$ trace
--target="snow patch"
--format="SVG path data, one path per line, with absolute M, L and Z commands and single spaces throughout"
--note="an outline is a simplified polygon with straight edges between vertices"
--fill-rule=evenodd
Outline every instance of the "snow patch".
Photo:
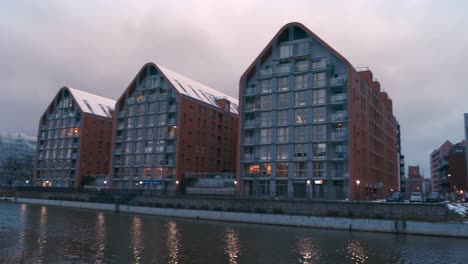
M 468 204 L 464 203 L 454 203 L 450 204 L 447 204 L 448 209 L 453 212 L 463 217 L 468 216 Z M 467 222 L 464 223 L 467 223 L 468 221 Z

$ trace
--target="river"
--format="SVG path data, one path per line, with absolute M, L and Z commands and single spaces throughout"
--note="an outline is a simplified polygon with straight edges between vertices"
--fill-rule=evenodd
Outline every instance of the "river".
M 263 263 L 267 264 L 278 263 L 449 263 L 468 263 L 468 239 L 463 239 L 327 230 L 197 220 L 193 220 L 97 211 L 33 205 L 7 203 L 1 202 L 0 207 L 0 263 L 172 263 L 231 263 Z

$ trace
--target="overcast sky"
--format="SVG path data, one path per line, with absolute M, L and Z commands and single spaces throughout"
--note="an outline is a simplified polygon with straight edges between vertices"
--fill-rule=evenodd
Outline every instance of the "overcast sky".
M 355 67 L 368 65 L 393 100 L 395 115 L 402 126 L 403 148 L 407 165 L 420 165 L 426 177 L 430 175 L 429 154 L 447 139 L 454 143 L 463 139 L 463 113 L 468 111 L 468 66 L 468 34 L 467 25 L 468 1 L 272 1 L 186 1 L 182 0 L 162 2 L 152 1 L 14 1 L 0 0 L 0 132 L 21 132 L 36 136 L 38 119 L 60 87 L 65 85 L 115 99 L 120 95 L 143 64 L 150 61 L 158 63 L 237 98 L 238 94 L 238 81 L 242 73 L 282 26 L 291 21 L 301 22 L 347 58 Z

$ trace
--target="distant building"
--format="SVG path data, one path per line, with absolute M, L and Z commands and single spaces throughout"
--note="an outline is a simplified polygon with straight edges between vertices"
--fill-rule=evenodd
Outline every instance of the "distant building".
M 0 134 L 0 187 L 5 186 L 12 186 L 27 185 L 32 181 L 33 173 L 33 158 L 36 145 L 36 138 L 22 134 Z
M 423 192 L 423 183 L 424 179 L 421 174 L 419 166 L 408 166 L 408 176 L 407 180 L 408 192 Z
M 404 192 L 406 192 L 406 186 L 405 167 L 405 157 L 402 153 L 401 132 L 400 124 L 398 124 L 397 127 L 398 136 L 397 139 L 398 145 L 399 165 L 399 191 Z
M 454 146 L 448 139 L 438 148 L 431 153 L 430 158 L 432 189 L 434 191 L 440 191 L 440 185 L 444 180 L 446 176 L 446 166 L 447 164 L 445 159 L 450 149 Z
M 447 179 L 448 183 L 446 187 L 449 193 L 459 193 L 468 191 L 468 181 L 466 161 L 466 147 L 467 145 L 465 139 L 452 147 L 448 153 L 447 158 L 448 169 L 447 170 Z
M 302 24 L 298 23 L 290 23 L 283 26 L 243 74 L 240 80 L 240 127 L 238 161 L 239 195 L 246 197 L 342 199 L 348 198 L 353 199 L 357 197 L 371 199 L 386 196 L 390 191 L 399 188 L 399 172 L 397 142 L 397 123 L 393 113 L 392 101 L 386 92 L 382 91 L 379 83 L 368 68 L 356 68 L 345 58 Z
M 35 185 L 46 187 L 80 187 L 85 176 L 95 176 L 109 173 L 111 141 L 113 124 L 112 117 L 116 101 L 68 87 L 62 87 L 41 117 L 39 123 L 37 150 L 37 155 L 35 161 L 35 170 L 34 177 Z
M 157 64 L 149 63 L 142 67 L 134 79 L 118 100 L 116 106 L 116 117 L 112 158 L 112 165 L 113 185 L 117 188 L 140 188 L 162 190 L 181 190 L 191 176 L 206 173 L 236 172 L 236 151 L 238 124 L 238 103 L 236 99 Z

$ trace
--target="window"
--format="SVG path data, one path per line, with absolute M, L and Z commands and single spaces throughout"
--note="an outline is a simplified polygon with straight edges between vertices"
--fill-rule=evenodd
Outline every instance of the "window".
M 269 163 L 263 163 L 262 165 L 261 163 L 260 170 L 260 177 L 270 177 L 271 173 L 271 164 Z
M 147 125 L 150 126 L 154 126 L 154 120 L 155 122 L 154 118 L 155 120 L 155 115 L 147 115 Z
M 306 177 L 307 169 L 306 167 L 307 163 L 305 162 L 296 162 L 295 165 L 295 177 Z
M 287 177 L 288 175 L 288 163 L 276 163 L 276 177 Z
M 322 87 L 326 86 L 326 73 L 324 72 L 320 72 L 322 73 L 317 73 L 313 74 L 312 79 L 313 83 L 313 87 L 317 88 L 318 87 Z
M 283 78 L 278 78 L 277 84 L 278 88 L 278 91 L 287 91 L 289 86 L 289 84 L 288 77 L 281 77 Z
M 280 47 L 280 56 L 278 57 L 283 58 L 288 58 L 292 56 L 293 56 L 293 46 L 291 45 L 284 45 Z
M 149 103 L 148 110 L 149 108 L 148 112 L 150 113 L 154 113 L 156 109 L 156 105 L 153 101 L 152 103 Z
M 300 60 L 302 61 L 297 61 L 295 65 L 297 71 L 304 71 L 308 70 L 309 62 L 306 60 Z
M 156 143 L 156 152 L 163 152 L 164 150 L 164 140 L 157 140 Z
M 159 101 L 158 108 L 158 112 L 166 112 L 167 110 L 167 102 L 165 101 Z
M 307 55 L 309 52 L 309 47 L 308 42 L 302 42 L 297 44 L 297 50 L 296 55 L 300 56 L 304 55 Z
M 294 157 L 297 159 L 306 159 L 307 157 L 307 153 L 306 144 L 295 144 L 294 147 Z
M 159 114 L 158 117 L 158 125 L 165 125 L 166 121 L 166 114 Z
M 139 116 L 135 117 L 137 118 L 137 127 L 143 127 L 144 125 L 145 116 Z
M 321 141 L 326 140 L 326 126 L 324 125 L 315 125 L 317 126 L 313 126 L 313 131 L 312 136 L 314 141 Z
M 317 162 L 315 161 L 311 164 L 313 164 L 313 177 L 318 177 L 322 178 L 325 177 L 325 163 L 323 162 Z
M 299 92 L 295 92 L 295 106 L 302 106 L 306 105 L 306 93 L 305 91 L 301 91 Z
M 271 158 L 270 146 L 266 145 L 268 146 L 260 146 L 259 149 L 259 159 L 262 160 L 270 160 Z
M 146 141 L 145 146 L 145 153 L 152 153 L 153 151 L 153 141 Z
M 136 139 L 138 140 L 142 140 L 143 138 L 144 133 L 144 129 L 140 128 L 141 129 L 137 129 L 136 131 L 137 135 L 136 133 Z
M 277 122 L 278 125 L 288 125 L 288 111 L 286 110 L 282 110 L 277 112 L 278 115 Z
M 265 109 L 271 109 L 272 104 L 271 106 L 272 101 L 271 100 L 272 96 L 270 95 L 265 95 L 260 97 L 260 107 L 262 110 Z
M 152 83 L 151 87 L 154 88 L 158 88 L 160 85 L 160 79 L 158 78 L 154 78 L 152 79 Z
M 134 164 L 135 166 L 139 166 L 141 163 L 141 155 L 135 155 L 134 158 Z
M 138 114 L 144 114 L 145 112 L 145 104 L 139 104 L 138 107 Z M 138 96 L 137 99 L 137 101 L 139 97 L 140 99 L 140 96 Z M 141 98 L 140 100 L 142 100 Z
M 326 158 L 326 144 L 324 143 L 316 143 L 314 144 L 313 145 L 313 158 L 323 159 Z
M 325 122 L 326 120 L 326 108 L 324 107 L 315 107 L 317 108 L 313 108 L 313 121 L 314 123 L 318 123 Z
M 270 143 L 271 141 L 271 129 L 260 129 L 260 143 L 266 144 L 264 143 Z
M 321 59 L 316 59 L 312 61 L 312 69 L 319 69 L 326 68 L 327 64 L 326 66 L 326 59 L 324 58 L 319 58 Z
M 260 81 L 260 85 L 261 93 L 267 93 L 272 92 L 271 85 L 271 81 L 270 79 L 268 80 L 262 80 Z
M 288 145 L 277 145 L 277 160 L 287 160 L 288 158 L 289 151 L 288 150 Z
M 289 105 L 289 97 L 287 93 L 281 93 L 277 94 L 277 107 L 281 108 L 290 106 Z
M 277 128 L 277 143 L 287 143 L 289 138 L 289 128 L 287 127 L 280 127 L 282 128 Z
M 272 112 L 261 112 L 260 115 L 260 126 L 271 126 L 272 124 Z
M 298 123 L 305 123 L 307 122 L 306 117 L 307 112 L 306 110 L 308 109 L 303 108 L 305 109 L 296 109 L 295 112 L 295 122 Z
M 134 124 L 134 118 L 132 117 L 128 117 L 127 120 L 127 128 L 132 128 Z
M 325 89 L 320 89 L 318 90 L 313 90 L 313 103 L 314 105 L 321 104 L 325 104 L 326 102 L 326 93 Z
M 166 131 L 165 127 L 157 127 L 156 129 L 156 133 L 155 138 L 165 138 L 166 132 Z
M 300 142 L 305 141 L 306 139 L 306 126 L 296 126 L 295 129 L 295 141 Z
M 305 89 L 307 86 L 307 75 L 303 74 L 305 75 L 299 75 L 295 76 L 295 89 Z

